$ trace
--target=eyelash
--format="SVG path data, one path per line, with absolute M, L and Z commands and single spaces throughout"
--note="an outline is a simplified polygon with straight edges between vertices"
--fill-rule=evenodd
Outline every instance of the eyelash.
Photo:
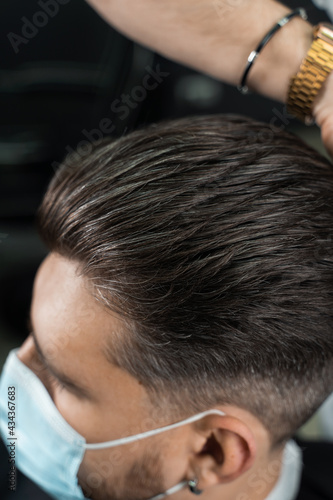
M 67 389 L 65 385 L 53 376 L 52 378 L 53 378 L 54 383 L 56 387 L 58 387 L 60 393 L 63 390 Z
M 67 389 L 67 387 L 53 375 L 51 374 L 50 373 L 47 368 L 44 364 L 42 359 L 41 359 L 37 350 L 36 351 L 37 357 L 39 361 L 42 366 L 42 370 L 46 372 L 47 376 L 51 379 L 54 384 L 59 390 L 60 393 L 63 390 Z

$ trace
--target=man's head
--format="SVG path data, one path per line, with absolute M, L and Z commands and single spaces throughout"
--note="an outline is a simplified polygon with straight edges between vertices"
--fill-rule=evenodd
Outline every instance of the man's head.
M 210 116 L 184 119 L 154 125 L 113 141 L 106 141 L 96 146 L 90 155 L 73 162 L 65 161 L 52 180 L 39 211 L 39 231 L 52 253 L 43 264 L 36 281 L 33 304 L 34 325 L 56 365 L 64 359 L 76 375 L 82 369 L 82 386 L 100 380 L 95 396 L 106 398 L 103 419 L 98 421 L 99 429 L 86 438 L 104 440 L 107 426 L 120 429 L 110 439 L 135 426 L 136 418 L 146 419 L 154 407 L 160 407 L 165 424 L 210 408 L 232 409 L 234 421 L 217 437 L 208 435 L 217 418 L 213 417 L 200 430 L 203 441 L 196 440 L 197 456 L 214 458 L 214 464 L 223 464 L 232 449 L 238 450 L 238 466 L 223 477 L 225 482 L 236 479 L 251 466 L 261 436 L 270 451 L 276 449 L 306 421 L 333 389 L 332 359 L 333 355 L 333 169 L 327 161 L 297 138 L 283 132 L 273 133 L 269 126 L 240 117 Z M 72 398 L 62 394 L 55 402 L 71 425 L 84 434 L 84 414 L 89 414 L 89 405 L 84 398 L 70 408 Z M 160 455 L 154 448 L 146 452 L 147 470 L 159 469 Z M 162 436 L 159 442 L 166 456 L 174 456 L 176 443 L 169 436 L 167 444 Z M 113 422 L 112 401 L 117 405 L 117 422 Z M 181 449 L 177 455 L 180 469 L 185 450 Z M 193 474 L 201 462 L 196 460 L 192 464 Z M 156 481 L 163 482 L 156 471 Z

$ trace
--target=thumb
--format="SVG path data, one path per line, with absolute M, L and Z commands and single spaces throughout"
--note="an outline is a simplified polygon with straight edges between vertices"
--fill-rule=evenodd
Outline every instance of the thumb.
M 333 108 L 331 114 L 327 116 L 325 120 L 323 120 L 322 125 L 318 124 L 321 128 L 321 135 L 323 143 L 325 147 L 332 159 L 333 159 Z
M 313 115 L 317 124 L 321 129 L 321 135 L 323 143 L 326 149 L 333 159 L 333 72 L 331 72 L 314 102 L 313 111 Z

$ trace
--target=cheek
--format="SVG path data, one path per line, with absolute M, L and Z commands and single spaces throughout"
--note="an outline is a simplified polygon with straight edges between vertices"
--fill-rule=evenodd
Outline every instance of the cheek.
M 158 450 L 162 459 L 162 463 L 163 473 L 166 478 L 168 478 L 168 486 L 174 485 L 184 480 L 188 476 L 189 456 L 192 453 L 191 448 L 187 443 L 191 442 L 189 438 L 184 438 L 184 430 L 180 427 L 164 434 L 159 437 L 158 441 L 153 448 Z
M 96 432 L 100 427 L 99 416 L 101 412 L 98 409 L 92 402 L 78 398 L 65 389 L 57 387 L 53 388 L 53 397 L 54 403 L 62 416 L 72 428 L 85 438 L 87 442 L 99 441 L 98 436 L 98 432 Z
M 102 491 L 122 491 L 124 485 L 124 481 L 134 462 L 141 459 L 142 451 L 138 447 L 128 446 L 121 446 L 102 450 L 90 450 L 86 451 L 83 461 L 79 469 L 78 476 L 79 482 L 84 491 L 91 495 L 95 490 Z
M 103 402 L 96 401 L 79 398 L 66 389 L 58 387 L 54 387 L 52 396 L 57 409 L 70 426 L 77 431 L 80 435 L 84 437 L 87 443 L 96 443 L 110 441 L 135 434 L 142 430 L 136 425 L 131 426 L 126 415 L 120 414 L 111 407 Z M 136 450 L 140 443 L 135 442 L 121 448 L 128 448 L 130 452 L 135 454 Z M 99 450 L 100 453 L 105 450 Z
M 89 450 L 85 454 L 81 465 L 78 474 L 79 483 L 84 490 L 90 494 L 95 490 L 101 488 L 104 483 L 114 482 L 114 467 L 105 450 L 100 450 L 99 453 Z M 119 478 L 119 473 L 117 475 Z

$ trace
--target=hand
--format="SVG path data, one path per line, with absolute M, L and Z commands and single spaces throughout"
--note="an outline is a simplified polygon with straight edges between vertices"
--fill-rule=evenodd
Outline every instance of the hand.
M 254 48 L 272 26 L 288 12 L 289 8 L 274 0 L 158 0 L 86 0 L 114 27 L 136 41 L 147 46 L 168 58 L 203 72 L 232 85 L 237 85 L 243 72 L 250 50 Z M 250 72 L 248 79 L 249 87 L 254 91 L 275 100 L 285 103 L 291 77 L 296 74 L 312 42 L 312 25 L 299 18 L 294 18 L 273 37 L 261 53 Z M 314 112 L 316 121 L 321 128 L 323 143 L 333 158 L 333 75 L 330 76 L 315 103 Z
M 321 128 L 321 132 L 322 140 L 326 149 L 333 159 L 333 71 L 328 77 L 322 89 L 316 99 L 314 103 L 313 114 L 317 124 Z

